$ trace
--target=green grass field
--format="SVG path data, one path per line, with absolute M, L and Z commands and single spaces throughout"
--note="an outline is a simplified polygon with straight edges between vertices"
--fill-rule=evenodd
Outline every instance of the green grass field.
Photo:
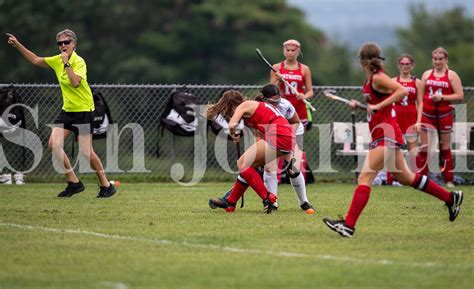
M 360 219 L 354 239 L 346 239 L 329 230 L 322 222 L 323 217 L 344 214 L 352 196 L 353 186 L 349 184 L 321 184 L 308 186 L 309 197 L 317 210 L 316 215 L 307 215 L 300 210 L 290 186 L 280 186 L 280 210 L 270 215 L 263 215 L 261 203 L 253 191 L 247 191 L 245 207 L 232 214 L 210 209 L 207 204 L 208 198 L 217 197 L 229 187 L 231 183 L 202 183 L 193 187 L 182 187 L 172 183 L 153 183 L 123 184 L 117 195 L 110 199 L 95 199 L 96 185 L 87 183 L 85 192 L 68 199 L 57 199 L 56 194 L 63 188 L 63 184 L 30 184 L 23 186 L 0 186 L 0 288 L 267 288 L 449 288 L 458 289 L 474 287 L 473 267 L 473 187 L 464 187 L 465 196 L 460 215 L 454 223 L 449 222 L 447 210 L 442 202 L 410 188 L 375 187 L 370 202 Z

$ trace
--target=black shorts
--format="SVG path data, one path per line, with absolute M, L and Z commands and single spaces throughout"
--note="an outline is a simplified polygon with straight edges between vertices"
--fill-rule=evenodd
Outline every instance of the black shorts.
M 77 135 L 82 134 L 93 134 L 93 127 L 92 125 L 95 113 L 96 112 L 66 112 L 62 110 L 60 114 L 57 117 L 54 122 L 54 127 L 60 127 L 73 132 Z

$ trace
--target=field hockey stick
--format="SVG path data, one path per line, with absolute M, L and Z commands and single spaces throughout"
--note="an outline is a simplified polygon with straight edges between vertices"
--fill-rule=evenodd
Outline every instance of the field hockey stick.
M 338 96 L 334 94 L 336 92 L 333 90 L 327 89 L 323 91 L 323 93 L 327 98 L 344 103 L 350 106 L 351 100 Z M 356 107 L 362 110 L 367 110 L 367 105 L 359 102 L 357 102 L 356 105 Z
M 237 160 L 240 159 L 241 155 L 240 145 L 240 141 L 238 142 L 235 143 L 235 144 L 237 156 Z M 240 208 L 243 208 L 244 206 L 244 195 L 242 195 L 241 198 L 241 203 Z M 241 136 L 240 137 L 244 136 L 242 131 L 238 131 L 236 134 Z
M 256 52 L 257 54 L 264 63 L 275 73 L 277 73 L 277 72 L 264 56 L 258 48 L 256 48 Z M 299 94 L 297 90 L 292 86 L 284 79 L 282 77 L 278 78 L 292 91 L 292 93 L 296 95 Z M 305 100 L 307 99 L 302 99 L 303 101 L 313 112 L 316 111 L 316 110 L 309 101 Z

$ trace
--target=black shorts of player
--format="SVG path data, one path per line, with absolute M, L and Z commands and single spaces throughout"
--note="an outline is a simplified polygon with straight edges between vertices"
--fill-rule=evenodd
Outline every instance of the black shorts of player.
M 92 134 L 93 130 L 93 126 L 92 125 L 95 113 L 96 112 L 67 112 L 62 110 L 60 114 L 57 117 L 54 122 L 54 127 L 61 127 L 67 130 L 74 132 L 75 135 L 79 135 Z

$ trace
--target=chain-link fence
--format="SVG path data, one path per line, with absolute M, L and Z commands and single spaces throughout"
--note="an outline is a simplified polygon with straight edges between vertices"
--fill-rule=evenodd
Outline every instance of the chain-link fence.
M 144 138 L 134 145 L 144 146 L 144 156 L 134 154 L 134 146 L 131 129 L 124 129 L 121 133 L 118 148 L 118 166 L 122 172 L 117 172 L 117 166 L 108 176 L 129 181 L 162 181 L 171 179 L 171 168 L 173 163 L 181 163 L 184 167 L 184 181 L 188 180 L 195 174 L 203 174 L 203 180 L 232 180 L 236 175 L 222 170 L 222 159 L 227 159 L 229 166 L 235 170 L 236 149 L 230 142 L 226 150 L 215 152 L 216 136 L 209 130 L 206 136 L 207 144 L 205 148 L 200 147 L 195 157 L 194 137 L 175 137 L 167 130 L 162 131 L 159 127 L 159 119 L 174 89 L 182 85 L 90 85 L 94 89 L 100 91 L 105 98 L 111 111 L 114 123 L 121 129 L 134 122 L 136 128 L 143 128 Z M 64 178 L 54 170 L 50 152 L 46 149 L 51 128 L 47 124 L 52 124 L 61 108 L 61 93 L 58 85 L 40 84 L 16 84 L 15 87 L 24 104 L 32 108 L 38 108 L 38 123 L 37 127 L 30 113 L 26 113 L 27 128 L 39 137 L 43 148 L 42 158 L 32 171 L 34 160 L 32 151 L 16 145 L 1 138 L 2 147 L 7 159 L 0 159 L 0 165 L 4 168 L 7 161 L 13 169 L 21 171 L 30 170 L 26 178 L 30 181 L 52 181 Z M 322 91 L 326 89 L 335 89 L 336 93 L 347 98 L 361 99 L 360 87 L 314 87 L 315 95 L 311 102 L 316 109 L 313 122 L 316 126 L 305 133 L 305 147 L 307 154 L 307 162 L 315 174 L 317 180 L 348 180 L 353 178 L 352 170 L 356 168 L 354 158 L 336 155 L 336 150 L 341 149 L 343 144 L 333 144 L 321 147 L 320 142 L 334 136 L 322 133 L 321 125 L 337 122 L 351 122 L 351 114 L 347 106 L 324 97 Z M 259 86 L 253 85 L 186 85 L 190 91 L 199 96 L 202 104 L 217 100 L 223 90 L 232 88 L 240 91 L 249 98 L 258 95 Z M 473 122 L 474 88 L 465 88 L 465 100 L 463 105 L 458 105 L 456 109 L 456 121 Z M 94 146 L 99 156 L 103 159 L 106 170 L 111 166 L 107 161 L 107 139 L 94 140 Z M 74 163 L 77 156 L 77 147 L 72 138 L 65 145 L 65 149 Z M 134 160 L 144 158 L 144 167 L 147 171 L 137 171 Z M 321 160 L 330 158 L 331 170 L 321 168 Z M 205 167 L 194 168 L 197 158 L 205 159 Z M 474 157 L 467 157 L 467 168 L 474 170 Z M 364 122 L 366 115 L 359 111 L 356 115 L 356 122 Z M 471 179 L 474 174 L 462 171 L 461 175 Z

